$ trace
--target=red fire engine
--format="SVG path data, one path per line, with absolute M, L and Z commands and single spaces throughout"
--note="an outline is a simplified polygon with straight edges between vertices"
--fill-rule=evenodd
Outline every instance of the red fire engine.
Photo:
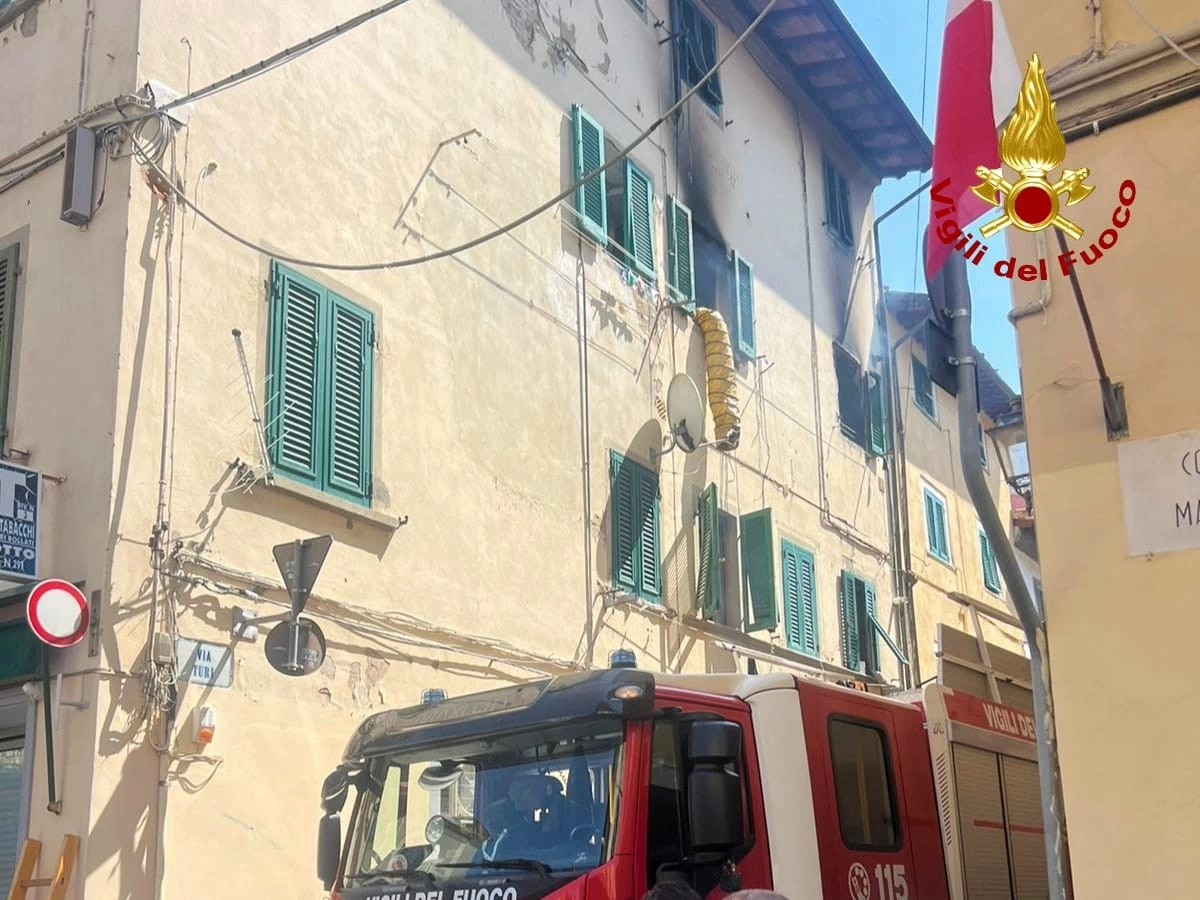
M 637 670 L 628 656 L 616 655 L 614 668 L 530 682 L 451 699 L 433 693 L 419 706 L 377 713 L 358 728 L 323 788 L 317 872 L 334 899 L 355 900 L 634 900 L 660 879 L 684 879 L 709 898 L 742 888 L 771 888 L 794 900 L 1022 900 L 1047 896 L 1032 717 L 1018 710 L 933 683 L 907 701 L 786 674 L 668 675 Z M 344 839 L 341 818 L 352 795 Z

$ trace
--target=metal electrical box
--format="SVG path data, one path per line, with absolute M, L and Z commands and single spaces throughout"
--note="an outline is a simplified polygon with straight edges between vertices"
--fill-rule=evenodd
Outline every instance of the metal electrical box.
M 80 226 L 87 224 L 92 217 L 93 209 L 97 136 L 95 131 L 83 126 L 76 126 L 66 135 L 65 156 L 65 167 L 61 219 L 69 224 Z

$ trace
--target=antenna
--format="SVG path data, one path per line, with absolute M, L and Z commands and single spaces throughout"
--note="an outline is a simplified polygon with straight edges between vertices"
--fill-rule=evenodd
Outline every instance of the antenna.
M 705 408 L 699 391 L 694 381 L 686 373 L 679 373 L 673 377 L 668 387 L 666 405 L 671 442 L 669 447 L 663 450 L 651 450 L 652 456 L 663 456 L 678 448 L 689 454 L 703 445 L 705 418 Z

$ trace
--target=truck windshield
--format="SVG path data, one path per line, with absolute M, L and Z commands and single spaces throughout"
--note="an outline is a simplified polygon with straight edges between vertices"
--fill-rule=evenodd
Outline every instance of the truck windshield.
M 351 828 L 352 844 L 345 875 L 347 886 L 399 883 L 423 886 L 450 880 L 502 877 L 543 879 L 592 868 L 609 858 L 615 830 L 624 724 L 614 720 L 591 719 L 534 731 L 492 733 L 450 745 L 426 747 L 371 759 L 360 782 L 361 801 Z

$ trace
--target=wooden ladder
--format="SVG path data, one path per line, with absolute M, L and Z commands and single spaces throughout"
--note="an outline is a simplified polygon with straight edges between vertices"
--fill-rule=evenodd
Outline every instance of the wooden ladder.
M 71 877 L 77 861 L 80 843 L 80 838 L 73 834 L 65 834 L 58 861 L 57 870 L 52 878 L 33 878 L 41 851 L 42 842 L 34 839 L 26 839 L 21 852 L 7 896 L 7 900 L 27 900 L 29 888 L 42 887 L 50 887 L 49 900 L 66 900 Z

